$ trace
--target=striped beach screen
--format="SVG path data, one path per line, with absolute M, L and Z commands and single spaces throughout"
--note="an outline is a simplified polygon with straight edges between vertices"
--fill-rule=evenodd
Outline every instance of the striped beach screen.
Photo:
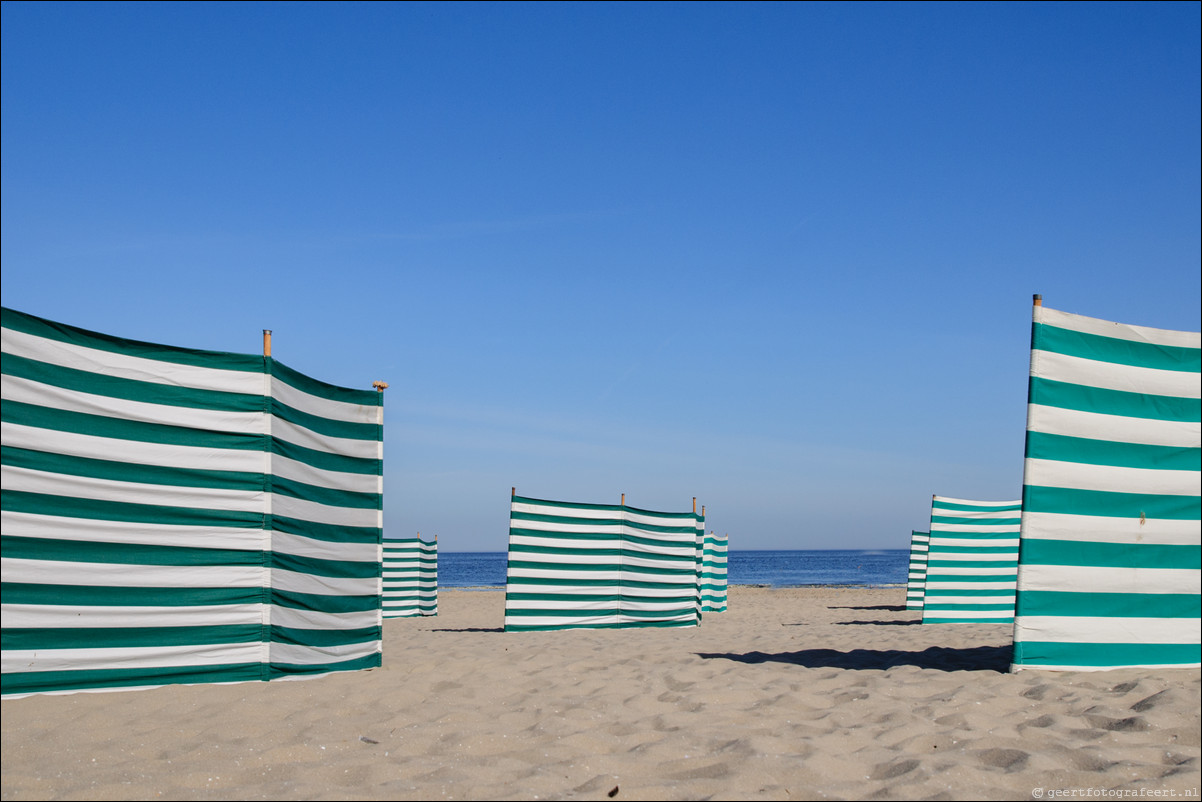
M 303 376 L 268 357 L 183 349 L 112 337 L 2 309 L 2 694 L 6 695 L 275 679 L 381 665 L 380 554 L 382 506 L 382 393 L 335 387 Z
M 922 623 L 1012 623 L 1014 618 L 1021 501 L 981 501 L 933 496 L 927 567 Z
M 383 618 L 392 618 L 437 615 L 437 593 L 438 589 L 437 570 L 437 540 L 424 541 L 419 538 L 405 539 L 383 539 Z
M 1197 667 L 1200 663 L 1199 617 L 1202 612 L 1202 521 L 1200 457 L 1200 334 L 1125 325 L 1044 308 L 1034 307 L 1020 557 L 1012 668 L 1095 670 L 1123 667 Z
M 654 512 L 623 505 L 577 504 L 513 496 L 511 510 L 505 609 L 505 631 L 659 626 L 664 627 L 696 626 L 700 621 L 703 520 L 695 513 Z
M 701 588 L 702 612 L 725 612 L 727 608 L 728 535 L 717 536 L 712 530 L 705 538 L 703 558 Z
M 929 532 L 912 531 L 908 575 L 906 601 L 906 609 L 922 610 L 923 606 L 927 568 L 928 554 Z

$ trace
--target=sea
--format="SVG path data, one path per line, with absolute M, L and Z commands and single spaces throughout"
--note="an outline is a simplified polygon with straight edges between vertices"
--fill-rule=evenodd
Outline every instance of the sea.
M 907 582 L 909 551 L 905 550 L 732 550 L 728 552 L 728 585 L 749 585 L 771 587 L 840 586 L 877 587 L 903 585 Z M 507 552 L 443 552 L 438 553 L 438 585 L 442 588 L 504 588 L 506 580 Z

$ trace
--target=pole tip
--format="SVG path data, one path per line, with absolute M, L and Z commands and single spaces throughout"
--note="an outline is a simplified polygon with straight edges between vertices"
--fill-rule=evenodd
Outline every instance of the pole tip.
M 379 392 L 381 392 L 389 386 L 387 382 L 376 380 L 378 381 L 373 381 L 372 386 Z
M 1042 306 L 1042 296 L 1039 294 L 1033 294 L 1033 304 L 1036 306 Z

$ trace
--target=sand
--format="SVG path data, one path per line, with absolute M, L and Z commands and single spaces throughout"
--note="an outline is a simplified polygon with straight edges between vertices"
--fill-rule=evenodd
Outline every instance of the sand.
M 32 697 L 2 701 L 2 799 L 56 799 L 892 799 L 1198 797 L 1200 676 L 1197 669 L 1008 673 L 1010 627 L 996 624 L 926 625 L 902 608 L 905 589 L 778 589 L 733 587 L 728 613 L 707 615 L 702 627 L 670 630 L 588 630 L 507 634 L 502 631 L 504 596 L 500 591 L 441 590 L 438 617 L 386 620 L 383 668 L 301 681 L 172 687 L 139 691 Z

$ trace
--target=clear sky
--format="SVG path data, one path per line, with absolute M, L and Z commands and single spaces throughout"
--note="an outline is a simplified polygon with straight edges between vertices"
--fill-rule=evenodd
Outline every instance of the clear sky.
M 312 377 L 354 388 L 385 380 L 385 536 L 438 535 L 441 551 L 505 551 L 510 487 L 527 496 L 678 511 L 704 504 L 709 528 L 730 534 L 732 548 L 908 548 L 910 530 L 927 528 L 932 494 L 993 501 L 1020 497 L 1032 294 L 1053 308 L 1132 324 L 1200 330 L 1200 3 L 335 3 L 4 3 L 2 9 L 2 304 L 107 334 L 193 348 L 258 354 L 267 327 L 277 359 Z

